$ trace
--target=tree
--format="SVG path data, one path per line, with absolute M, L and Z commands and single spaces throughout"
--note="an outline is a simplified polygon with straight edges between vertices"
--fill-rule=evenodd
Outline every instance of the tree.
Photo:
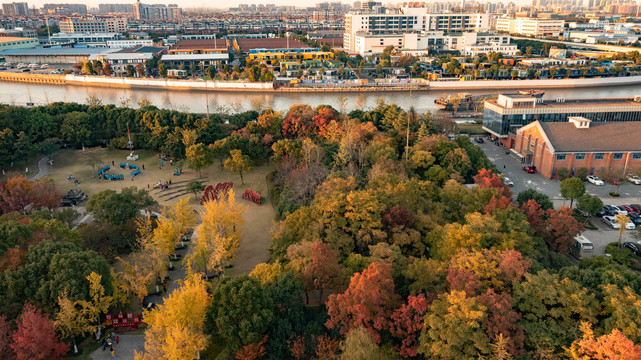
M 74 347 L 74 353 L 78 353 L 75 337 L 79 336 L 83 336 L 94 331 L 95 327 L 90 324 L 90 318 L 92 315 L 92 309 L 85 305 L 90 305 L 87 303 L 83 304 L 77 301 L 75 302 L 69 299 L 65 293 L 63 296 L 58 297 L 58 304 L 60 308 L 55 321 L 55 327 L 61 334 L 63 338 L 71 339 Z
M 394 283 L 392 277 L 392 269 L 390 264 L 383 264 L 374 261 L 361 273 L 357 273 L 352 276 L 349 287 L 343 294 L 331 294 L 327 301 L 327 306 L 329 318 L 325 325 L 330 329 L 337 328 L 345 336 L 350 330 L 361 326 L 365 328 L 376 343 L 380 342 L 380 331 L 388 330 L 390 326 L 390 316 L 400 299 L 394 292 Z
M 213 163 L 213 157 L 207 146 L 201 143 L 190 146 L 187 148 L 185 152 L 187 159 L 187 164 L 190 169 L 195 170 L 199 172 L 199 177 L 203 176 L 200 171 Z
M 205 72 L 210 79 L 214 79 L 217 73 L 217 71 L 215 67 L 214 66 L 210 66 L 205 69 Z
M 194 180 L 192 180 L 187 183 L 185 188 L 187 192 L 189 192 L 196 196 L 205 189 L 205 186 L 201 182 Z
M 79 212 L 72 208 L 64 208 L 59 210 L 54 214 L 54 218 L 58 220 L 66 225 L 70 228 L 73 228 L 75 221 L 80 217 L 80 213 Z
M 129 77 L 134 77 L 135 73 L 135 69 L 133 65 L 127 65 L 126 68 L 126 76 Z
M 544 224 L 542 233 L 538 236 L 542 236 L 547 243 L 551 250 L 561 253 L 564 253 L 569 247 L 573 245 L 574 237 L 580 234 L 584 228 L 583 224 L 580 223 L 573 217 L 571 208 L 563 207 L 559 210 L 551 209 L 546 212 L 546 219 Z
M 583 334 L 581 338 L 574 341 L 567 352 L 571 359 L 576 360 L 590 359 L 599 360 L 636 359 L 641 358 L 641 347 L 630 340 L 622 333 L 618 329 L 614 329 L 609 333 L 596 338 L 589 322 L 581 322 L 580 327 Z
M 480 355 L 487 356 L 490 352 L 490 339 L 482 327 L 487 318 L 487 308 L 476 299 L 467 297 L 465 292 L 456 290 L 439 296 L 431 305 L 429 311 L 424 318 L 424 327 L 420 337 L 420 343 L 419 352 L 432 359 L 471 359 Z
M 145 333 L 145 354 L 136 354 L 136 359 L 143 360 L 162 359 L 190 360 L 198 357 L 199 352 L 206 348 L 207 338 L 204 333 L 204 325 L 206 313 L 211 300 L 207 293 L 207 283 L 198 276 L 189 276 L 179 288 L 169 294 L 162 305 L 160 305 L 154 310 L 148 313 L 144 320 L 149 326 Z
M 364 327 L 357 327 L 348 332 L 345 339 L 340 346 L 342 351 L 341 360 L 381 360 L 385 358 L 380 354 L 378 345 L 373 339 L 369 332 Z
M 619 215 L 615 215 L 615 220 L 614 222 L 619 226 L 618 231 L 619 236 L 618 237 L 618 247 L 621 248 L 623 247 L 622 240 L 623 235 L 626 230 L 626 226 L 630 221 L 629 217 L 625 215 L 621 214 L 617 214 Z
M 399 339 L 402 345 L 398 349 L 402 356 L 408 358 L 417 356 L 417 351 L 419 347 L 419 337 L 423 327 L 423 318 L 428 309 L 429 305 L 428 299 L 422 293 L 415 296 L 410 295 L 407 300 L 407 303 L 402 305 L 399 309 L 395 310 L 391 318 L 392 319 L 391 330 L 392 335 Z
M 84 147 L 86 142 L 89 140 L 92 134 L 91 125 L 91 118 L 88 113 L 80 112 L 71 112 L 66 115 L 60 127 L 60 131 L 64 139 L 70 142 L 74 146 L 80 146 Z
M 141 78 L 145 77 L 145 71 L 146 73 L 145 66 L 143 63 L 137 63 L 135 66 L 135 70 L 137 75 Z
M 252 163 L 250 157 L 242 154 L 241 150 L 236 149 L 230 151 L 230 157 L 225 161 L 224 166 L 226 170 L 239 173 L 241 180 L 241 184 L 245 183 L 244 182 L 243 177 L 243 173 L 246 173 L 252 170 Z
M 254 360 L 260 358 L 266 354 L 265 344 L 268 338 L 267 336 L 263 336 L 262 340 L 256 343 L 250 344 L 245 346 L 239 350 L 235 354 L 235 358 L 239 360 Z
M 168 74 L 167 68 L 165 64 L 161 62 L 159 62 L 158 68 L 158 72 L 161 77 L 166 78 L 167 78 L 167 72 Z
M 520 207 L 529 200 L 533 200 L 537 202 L 543 210 L 553 209 L 553 204 L 548 196 L 533 189 L 527 189 L 527 190 L 520 192 L 517 197 L 517 201 Z
M 15 358 L 15 354 L 11 346 L 11 335 L 9 323 L 5 315 L 0 315 L 0 358 L 5 359 L 10 359 Z
M 574 177 L 563 180 L 561 183 L 560 188 L 561 196 L 565 199 L 571 200 L 570 208 L 574 207 L 573 206 L 573 201 L 581 196 L 585 193 L 585 184 L 581 179 Z
M 582 194 L 578 199 L 577 204 L 577 209 L 585 212 L 591 216 L 595 215 L 598 211 L 602 209 L 604 205 L 600 198 L 595 195 L 586 194 Z M 588 218 L 586 217 L 586 223 Z
M 95 326 L 98 330 L 98 334 L 100 334 L 101 314 L 106 314 L 111 306 L 115 303 L 114 297 L 106 295 L 106 290 L 102 283 L 102 275 L 93 272 L 86 277 L 89 282 L 89 290 L 90 300 L 81 302 L 81 306 L 90 310 L 90 316 L 95 322 Z
M 27 303 L 22 314 L 17 326 L 17 330 L 13 333 L 11 347 L 15 353 L 15 359 L 20 360 L 62 360 L 69 348 L 67 344 L 59 342 L 59 339 L 54 330 L 54 323 L 49 319 L 48 315 L 44 314 L 32 305 Z
M 307 289 L 320 289 L 319 300 L 323 304 L 323 290 L 327 288 L 331 289 L 341 283 L 341 276 L 343 268 L 339 264 L 339 252 L 333 249 L 327 244 L 319 241 L 313 244 L 311 248 L 310 261 L 305 267 L 301 276 L 301 282 L 305 285 Z
M 113 72 L 111 64 L 107 62 L 104 62 L 103 65 L 103 71 L 106 77 L 107 76 L 112 76 Z
M 139 189 L 135 187 L 127 187 L 122 189 L 120 194 L 113 190 L 104 190 L 91 196 L 87 203 L 87 211 L 93 212 L 96 219 L 103 221 L 107 221 L 115 225 L 120 225 L 131 219 L 135 218 L 136 214 L 141 210 L 149 206 L 157 204 L 146 189 Z
M 272 301 L 267 295 L 258 281 L 245 275 L 233 278 L 226 278 L 221 281 L 214 292 L 212 302 L 207 312 L 206 329 L 222 337 L 229 348 L 235 351 L 247 345 L 259 342 L 274 318 Z

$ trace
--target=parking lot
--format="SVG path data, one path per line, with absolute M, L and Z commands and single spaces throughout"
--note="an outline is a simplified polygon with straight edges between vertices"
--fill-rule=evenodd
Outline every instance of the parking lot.
M 514 183 L 512 190 L 515 197 L 520 192 L 528 189 L 532 189 L 545 194 L 553 201 L 556 209 L 564 205 L 569 206 L 570 202 L 562 198 L 560 192 L 560 181 L 548 179 L 539 174 L 529 174 L 522 170 L 523 165 L 517 157 L 508 154 L 508 149 L 496 145 L 492 142 L 486 141 L 482 144 L 478 144 L 488 157 L 497 167 L 500 171 Z M 609 192 L 617 190 L 615 186 L 608 183 L 603 186 L 596 186 L 585 182 L 586 192 L 592 195 L 597 195 L 606 205 L 641 204 L 641 185 L 635 185 L 626 181 L 619 188 L 620 197 L 616 198 L 609 197 Z M 608 243 L 618 241 L 618 231 L 603 223 L 600 218 L 591 217 L 590 222 L 596 226 L 599 230 L 587 230 L 582 234 L 595 245 L 595 254 L 602 256 L 605 252 L 605 248 Z M 633 233 L 638 233 L 640 229 L 624 232 L 623 241 L 638 241 L 633 237 Z

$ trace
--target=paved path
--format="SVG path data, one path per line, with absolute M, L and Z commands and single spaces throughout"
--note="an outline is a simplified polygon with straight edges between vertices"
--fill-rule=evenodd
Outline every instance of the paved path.
M 39 179 L 44 177 L 48 174 L 49 170 L 49 163 L 48 165 L 49 160 L 48 157 L 44 156 L 38 160 L 37 164 L 38 168 L 38 172 L 34 175 L 30 177 L 30 180 L 34 180 Z
M 119 334 L 119 343 L 113 345 L 114 349 L 114 354 L 116 359 L 129 359 L 133 360 L 135 355 L 135 351 L 142 352 L 144 347 L 144 335 L 127 335 Z M 91 354 L 91 359 L 98 360 L 107 360 L 112 358 L 108 347 L 104 352 L 101 347 Z

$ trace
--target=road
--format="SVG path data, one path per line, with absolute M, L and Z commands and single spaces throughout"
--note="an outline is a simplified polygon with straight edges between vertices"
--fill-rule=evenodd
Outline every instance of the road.
M 506 154 L 507 149 L 487 141 L 482 144 L 478 144 L 490 160 L 496 165 L 499 170 L 514 183 L 512 190 L 515 197 L 521 192 L 528 189 L 533 189 L 547 195 L 554 204 L 555 208 L 559 208 L 564 205 L 569 206 L 569 202 L 561 197 L 560 190 L 560 181 L 548 179 L 539 174 L 531 174 L 524 172 L 519 159 L 512 155 Z M 596 195 L 606 204 L 616 205 L 631 204 L 641 204 L 641 186 L 626 182 L 619 186 L 620 198 L 611 198 L 608 193 L 617 189 L 614 185 L 596 186 L 586 182 L 586 192 L 592 195 Z M 598 230 L 585 230 L 583 235 L 595 245 L 595 255 L 604 255 L 606 245 L 611 242 L 618 241 L 618 232 L 605 224 L 598 218 L 590 218 L 591 223 L 598 227 Z M 633 232 L 638 232 L 641 230 L 625 231 L 622 241 L 637 241 L 633 236 Z

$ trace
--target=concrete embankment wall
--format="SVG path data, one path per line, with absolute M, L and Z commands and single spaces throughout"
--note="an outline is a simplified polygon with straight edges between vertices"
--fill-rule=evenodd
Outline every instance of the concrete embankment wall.
M 92 76 L 35 74 L 6 72 L 0 71 L 0 82 L 21 82 L 60 85 L 73 85 L 124 88 L 155 88 L 173 90 L 221 91 L 280 92 L 305 92 L 386 91 L 408 91 L 410 86 L 388 87 L 357 87 L 333 88 L 329 87 L 307 88 L 284 88 L 274 89 L 273 83 L 252 83 L 237 81 L 206 81 L 155 79 L 125 78 Z M 581 79 L 530 80 L 487 80 L 465 81 L 429 81 L 429 87 L 416 87 L 411 90 L 449 90 L 458 91 L 481 90 L 571 88 L 628 85 L 641 84 L 641 76 L 632 76 L 628 77 L 612 77 Z
M 534 89 L 567 88 L 610 86 L 638 84 L 641 84 L 641 76 L 631 76 L 629 77 L 614 77 L 575 79 L 567 79 L 525 80 L 488 80 L 466 81 L 434 81 L 430 82 L 430 90 L 473 90 L 477 89 L 481 90 L 488 89 Z

